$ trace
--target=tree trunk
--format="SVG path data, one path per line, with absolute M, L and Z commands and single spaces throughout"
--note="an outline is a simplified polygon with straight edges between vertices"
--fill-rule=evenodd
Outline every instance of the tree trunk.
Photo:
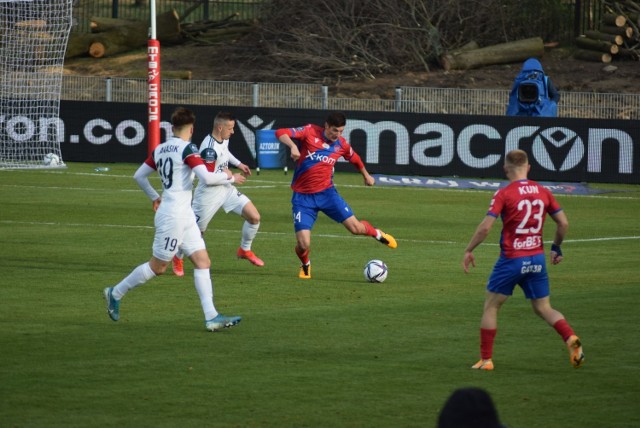
M 612 58 L 611 54 L 599 52 L 588 50 L 579 49 L 574 53 L 574 57 L 580 59 L 596 62 L 609 63 L 611 62 Z
M 111 44 L 109 45 L 118 44 L 124 46 L 129 46 L 129 49 L 140 47 L 146 45 L 148 41 L 147 30 L 141 31 L 141 27 L 137 25 L 125 24 L 127 25 L 121 25 L 111 28 L 107 31 L 95 33 L 95 43 Z M 90 53 L 93 56 L 97 58 L 102 56 L 95 56 Z
M 251 31 L 251 27 L 247 26 L 230 27 L 210 30 L 204 33 L 199 34 L 197 37 L 186 35 L 199 44 L 210 45 L 218 43 L 227 42 L 242 37 Z
M 633 28 L 629 26 L 621 27 L 602 25 L 600 28 L 600 32 L 612 35 L 618 35 L 624 38 L 631 38 L 634 32 Z
M 143 38 L 145 44 L 148 39 L 149 33 L 149 24 L 144 21 L 113 18 L 92 17 L 90 26 L 93 33 L 104 33 L 121 30 L 125 27 L 127 32 L 133 35 L 138 39 Z M 166 12 L 156 16 L 156 22 L 157 31 L 156 38 L 162 43 L 173 44 L 182 42 L 181 27 L 179 21 L 179 14 L 174 10 Z
M 176 10 L 174 10 L 158 15 L 156 19 L 157 33 L 157 39 L 161 42 L 167 44 L 178 44 L 184 41 L 181 33 L 180 18 Z
M 597 31 L 589 30 L 585 32 L 585 36 L 590 39 L 607 42 L 618 45 L 622 45 L 625 39 L 620 35 L 616 35 L 603 33 Z
M 476 41 L 471 41 L 455 50 L 450 52 L 450 54 L 454 56 L 458 55 L 463 52 L 479 49 L 480 47 Z
M 604 14 L 602 17 L 602 22 L 606 23 L 608 25 L 613 25 L 617 27 L 623 27 L 626 23 L 627 20 L 625 16 L 621 15 L 616 15 L 608 13 L 609 14 Z
M 24 21 L 20 21 L 15 23 L 14 25 L 16 29 L 31 30 L 38 30 L 43 31 L 46 27 L 47 24 L 45 20 L 26 20 Z
M 478 49 L 460 52 L 456 55 L 447 54 L 441 58 L 441 65 L 446 70 L 450 70 L 454 69 L 458 70 L 478 68 L 483 66 L 490 65 L 521 62 L 531 57 L 541 57 L 544 53 L 544 44 L 541 38 L 537 37 L 512 42 L 494 45 Z
M 617 53 L 619 49 L 618 45 L 614 44 L 604 41 L 596 40 L 586 37 L 579 37 L 575 39 L 578 47 L 584 48 L 588 50 L 591 50 L 613 54 Z
M 69 38 L 65 55 L 65 59 L 86 55 L 88 54 L 90 45 L 95 41 L 98 35 L 94 34 L 72 33 Z
M 125 52 L 145 46 L 149 42 L 148 23 L 142 21 L 110 18 L 98 18 L 94 17 L 91 21 L 92 34 L 72 33 L 69 39 L 65 59 L 86 54 L 96 58 L 100 58 Z M 160 42 L 168 44 L 179 43 L 183 41 L 178 14 L 173 10 L 157 16 L 158 31 L 156 37 Z

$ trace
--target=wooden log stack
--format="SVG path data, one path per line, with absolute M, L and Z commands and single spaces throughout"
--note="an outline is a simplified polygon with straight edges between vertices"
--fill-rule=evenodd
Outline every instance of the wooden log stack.
M 72 33 L 68 43 L 65 59 L 80 56 L 89 56 L 95 58 L 106 57 L 138 49 L 146 45 L 148 41 L 149 24 L 143 21 L 97 17 L 92 17 L 91 22 L 91 34 L 80 34 Z M 238 22 L 234 20 L 239 14 L 234 14 L 220 21 L 209 21 L 181 24 L 182 20 L 186 15 L 181 18 L 174 9 L 156 16 L 157 32 L 156 36 L 162 45 L 176 45 L 188 42 L 203 45 L 210 45 L 220 43 L 230 42 L 250 32 L 253 27 L 253 22 Z
M 94 17 L 91 20 L 91 33 L 87 34 L 77 33 L 72 33 L 69 39 L 65 59 L 86 55 L 96 58 L 101 58 L 137 49 L 147 44 L 148 40 L 149 24 L 143 21 L 122 19 Z M 172 10 L 157 16 L 157 39 L 163 44 L 174 44 L 183 42 L 179 17 L 176 11 Z
M 608 63 L 615 59 L 620 58 L 635 60 L 640 60 L 640 3 L 636 0 L 625 0 L 621 1 L 603 1 L 606 13 L 602 16 L 599 29 L 586 31 L 584 35 L 576 38 L 575 43 L 578 48 L 574 54 L 576 58 L 592 61 Z

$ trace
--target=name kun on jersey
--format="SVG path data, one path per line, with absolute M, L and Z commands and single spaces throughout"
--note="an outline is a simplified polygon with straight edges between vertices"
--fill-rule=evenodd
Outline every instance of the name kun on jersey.
M 520 195 L 533 194 L 540 194 L 538 186 L 534 185 L 526 185 L 518 187 L 518 190 Z

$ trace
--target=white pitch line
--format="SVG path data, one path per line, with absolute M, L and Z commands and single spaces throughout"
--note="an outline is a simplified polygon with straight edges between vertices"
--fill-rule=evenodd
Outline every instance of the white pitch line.
M 387 186 L 379 185 L 374 187 L 379 190 L 396 191 L 409 191 L 434 190 L 450 192 L 485 193 L 493 189 L 466 189 L 444 188 L 435 188 L 411 186 Z M 46 170 L 42 173 L 53 174 L 58 174 L 99 177 L 118 178 L 124 178 L 133 180 L 132 175 L 116 174 L 112 172 L 97 172 L 93 173 L 89 172 L 71 172 L 63 170 L 58 171 L 54 170 L 50 171 Z M 240 188 L 248 189 L 271 188 L 282 186 L 290 187 L 290 180 L 285 181 L 261 180 L 252 176 L 248 179 L 250 183 L 264 183 L 269 184 L 264 186 L 241 185 Z M 603 199 L 622 200 L 637 200 L 639 197 L 627 196 L 613 196 L 609 194 L 562 194 L 559 196 L 568 197 L 595 197 Z M 108 191 L 109 189 L 74 188 L 57 186 L 53 187 L 39 186 L 24 186 L 0 184 L 0 187 L 16 187 L 46 189 L 83 190 L 87 190 Z M 372 188 L 369 186 L 354 184 L 341 184 L 337 181 L 336 188 Z M 116 189 L 116 191 L 125 192 L 135 192 L 140 189 Z M 32 172 L 28 170 L 6 170 L 16 172 Z M 152 177 L 152 181 L 158 178 Z M 0 169 L 0 172 L 4 171 Z
M 154 226 L 133 225 L 111 224 L 68 223 L 56 222 L 35 222 L 4 220 L 0 220 L 0 224 L 56 226 L 78 227 L 97 228 L 95 227 L 112 228 L 143 229 L 153 229 Z M 564 243 L 574 243 L 597 242 L 611 241 L 634 240 L 640 240 L 640 236 L 623 236 L 621 237 L 606 237 L 578 239 L 565 239 Z M 422 243 L 434 244 L 457 245 L 465 244 L 466 242 L 461 242 L 441 240 L 396 239 L 401 242 Z M 338 235 L 334 234 L 314 234 L 314 237 L 319 237 L 335 239 L 349 239 L 353 236 L 347 233 Z M 291 232 L 269 232 L 259 231 L 260 235 L 286 236 L 294 234 Z M 238 233 L 237 229 L 231 230 L 211 228 L 217 233 Z M 482 245 L 497 246 L 500 244 L 486 242 Z M 551 243 L 551 241 L 545 241 L 545 243 Z

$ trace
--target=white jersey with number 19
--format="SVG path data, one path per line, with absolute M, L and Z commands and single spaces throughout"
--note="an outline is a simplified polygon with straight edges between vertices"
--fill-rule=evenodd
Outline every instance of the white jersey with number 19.
M 161 179 L 163 189 L 161 202 L 158 213 L 177 214 L 191 211 L 191 204 L 194 175 L 192 168 L 203 163 L 196 145 L 178 138 L 174 137 L 156 147 L 146 162 L 151 167 L 157 170 Z

